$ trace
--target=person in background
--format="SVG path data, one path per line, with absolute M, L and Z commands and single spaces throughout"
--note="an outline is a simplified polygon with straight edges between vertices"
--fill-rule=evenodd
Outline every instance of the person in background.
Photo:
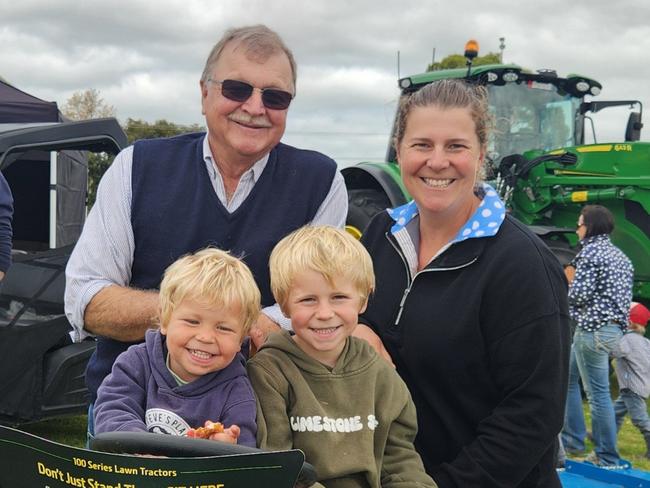
M 570 314 L 576 325 L 572 348 L 567 403 L 562 439 L 565 450 L 572 455 L 585 450 L 586 428 L 582 408 L 582 402 L 578 380 L 581 379 L 590 406 L 594 451 L 586 459 L 600 466 L 616 466 L 621 463 L 616 444 L 616 423 L 609 382 L 609 356 L 616 348 L 627 326 L 632 294 L 634 270 L 632 264 L 622 251 L 612 244 L 609 236 L 614 229 L 614 217 L 608 209 L 600 205 L 586 205 L 580 212 L 576 231 L 582 248 L 573 261 L 575 265 L 575 274 L 569 288 Z
M 13 199 L 8 183 L 0 171 L 0 282 L 3 278 L 11 263 L 12 237 Z
M 270 261 L 272 290 L 284 313 L 291 318 L 295 335 L 273 334 L 248 364 L 249 375 L 258 399 L 258 438 L 260 447 L 272 450 L 300 449 L 317 470 L 320 487 L 362 488 L 435 487 L 412 443 L 417 430 L 415 407 L 406 386 L 390 364 L 379 356 L 368 343 L 351 335 L 374 287 L 374 277 L 371 259 L 362 245 L 345 231 L 326 226 L 301 228 L 282 240 L 274 249 Z
M 612 355 L 616 360 L 616 372 L 619 388 L 619 395 L 614 404 L 617 431 L 620 430 L 625 415 L 629 414 L 632 423 L 643 435 L 646 445 L 645 457 L 650 459 L 650 420 L 647 410 L 647 399 L 650 395 L 650 341 L 644 337 L 647 325 L 650 320 L 650 310 L 640 303 L 632 303 L 628 325 L 628 330 L 621 339 L 617 347 L 613 350 Z
M 97 347 L 88 364 L 86 382 L 94 402 L 99 384 L 110 371 L 115 358 L 132 344 L 142 342 L 147 329 L 157 327 L 155 320 L 159 299 L 158 289 L 164 270 L 181 255 L 209 246 L 231 251 L 242 258 L 250 268 L 261 292 L 263 309 L 250 334 L 259 344 L 268 333 L 290 325 L 275 303 L 269 285 L 268 258 L 274 245 L 288 233 L 306 224 L 326 224 L 343 227 L 347 212 L 347 195 L 344 181 L 333 160 L 317 152 L 299 149 L 281 143 L 290 104 L 296 93 L 296 67 L 293 55 L 278 35 L 266 26 L 257 25 L 228 30 L 209 54 L 199 83 L 202 109 L 208 133 L 187 134 L 172 138 L 141 140 L 121 152 L 101 180 L 96 200 L 66 268 L 65 310 L 78 341 L 91 334 L 97 337 Z
M 486 88 L 457 80 L 442 80 L 425 86 L 402 101 L 396 126 L 395 145 L 404 183 L 414 201 L 375 216 L 361 238 L 373 258 L 377 287 L 360 319 L 380 336 L 414 398 L 419 428 L 415 443 L 429 475 L 441 488 L 478 487 L 561 487 L 555 468 L 555 448 L 562 423 L 566 391 L 570 337 L 568 321 L 567 287 L 561 266 L 548 248 L 524 225 L 509 215 L 495 190 L 481 180 L 481 171 L 487 148 L 490 120 Z
M 220 422 L 225 428 L 224 432 L 212 434 L 213 439 L 256 447 L 256 399 L 246 373 L 244 359 L 239 353 L 243 339 L 260 312 L 260 294 L 250 271 L 244 263 L 222 250 L 204 249 L 195 254 L 182 257 L 167 269 L 160 287 L 159 328 L 146 331 L 145 343 L 132 346 L 117 358 L 111 372 L 100 385 L 94 411 L 96 433 L 119 431 L 145 431 L 185 436 L 190 429 L 203 426 L 207 422 Z

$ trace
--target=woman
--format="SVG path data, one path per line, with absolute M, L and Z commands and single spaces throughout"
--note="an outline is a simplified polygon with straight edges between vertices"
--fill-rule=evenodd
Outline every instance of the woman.
M 493 189 L 479 180 L 486 149 L 489 119 L 485 89 L 457 80 L 446 80 L 427 85 L 401 104 L 395 141 L 403 182 L 415 201 L 376 216 L 362 238 L 372 256 L 377 278 L 377 289 L 361 321 L 378 333 L 413 395 L 418 414 L 419 430 L 416 445 L 428 472 L 440 487 L 560 487 L 554 467 L 554 448 L 563 417 L 569 347 L 566 284 L 561 267 L 549 250 L 526 227 L 506 214 L 504 206 Z
M 577 325 L 572 348 L 566 416 L 563 432 L 563 442 L 567 452 L 574 453 L 584 450 L 584 440 L 586 433 L 578 381 L 581 377 L 590 406 L 594 446 L 594 453 L 587 458 L 596 464 L 606 466 L 618 465 L 621 461 L 616 447 L 616 430 L 615 414 L 610 392 L 609 375 L 609 354 L 617 345 L 627 325 L 632 296 L 633 280 L 633 265 L 623 252 L 611 243 L 609 236 L 614 228 L 614 217 L 608 209 L 599 205 L 588 205 L 583 208 L 578 219 L 576 232 L 583 247 L 574 260 L 575 274 L 569 289 L 570 315 Z

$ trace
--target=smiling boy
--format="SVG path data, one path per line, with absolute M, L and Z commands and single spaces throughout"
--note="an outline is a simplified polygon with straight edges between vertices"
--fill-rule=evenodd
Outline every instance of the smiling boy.
M 239 351 L 243 340 L 260 309 L 260 294 L 250 271 L 243 262 L 218 249 L 205 249 L 175 261 L 166 271 L 160 287 L 159 330 L 149 330 L 145 337 L 145 343 L 133 346 L 119 356 L 110 374 L 100 386 L 94 411 L 96 433 L 115 431 L 144 431 L 183 435 L 193 428 L 202 426 L 207 422 L 219 422 L 226 427 L 225 432 L 211 435 L 211 439 L 256 446 L 255 398 Z
M 370 257 L 359 242 L 342 230 L 326 226 L 302 227 L 279 242 L 271 254 L 270 265 L 272 291 L 284 314 L 290 318 L 294 333 L 272 334 L 248 364 L 249 375 L 258 398 L 258 440 L 260 447 L 273 450 L 299 448 L 318 473 L 318 486 L 330 488 L 383 487 L 435 487 L 435 483 L 427 476 L 412 443 L 417 430 L 415 409 L 407 388 L 393 368 L 364 341 L 350 336 L 374 286 L 374 274 Z

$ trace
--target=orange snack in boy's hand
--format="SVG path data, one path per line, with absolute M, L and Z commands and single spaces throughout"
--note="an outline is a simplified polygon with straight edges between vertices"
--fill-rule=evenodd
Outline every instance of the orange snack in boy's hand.
M 224 433 L 224 426 L 219 422 L 214 423 L 210 421 L 206 421 L 204 427 L 200 427 L 196 429 L 191 428 L 186 432 L 185 436 L 192 438 L 198 438 L 207 439 L 214 434 L 220 433 Z

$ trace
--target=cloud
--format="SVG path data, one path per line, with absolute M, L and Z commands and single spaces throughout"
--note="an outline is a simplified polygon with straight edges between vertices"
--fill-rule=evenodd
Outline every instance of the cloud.
M 202 123 L 197 82 L 210 48 L 228 27 L 264 22 L 279 32 L 294 52 L 299 66 L 298 94 L 289 113 L 286 141 L 326 152 L 345 164 L 352 164 L 355 158 L 383 158 L 398 97 L 398 50 L 400 76 L 422 72 L 430 61 L 461 51 L 469 37 L 479 40 L 482 53 L 499 52 L 499 37 L 505 37 L 504 60 L 534 69 L 553 68 L 561 75 L 579 72 L 603 83 L 602 99 L 638 99 L 650 107 L 650 65 L 647 61 L 650 50 L 650 4 L 629 0 L 610 3 L 577 0 L 569 4 L 560 0 L 538 0 L 533 6 L 527 2 L 455 0 L 420 0 L 404 3 L 375 0 L 346 1 L 236 0 L 225 2 L 206 0 L 90 0 L 86 1 L 0 0 L 3 21 L 0 31 L 0 76 L 31 94 L 63 105 L 71 93 L 88 88 L 98 89 L 107 103 L 114 106 L 120 119 L 137 118 L 152 121 L 163 118 L 180 124 Z M 598 114 L 599 134 L 606 138 L 621 139 L 626 115 L 618 116 L 615 111 Z M 650 129 L 642 137 L 650 141 Z

